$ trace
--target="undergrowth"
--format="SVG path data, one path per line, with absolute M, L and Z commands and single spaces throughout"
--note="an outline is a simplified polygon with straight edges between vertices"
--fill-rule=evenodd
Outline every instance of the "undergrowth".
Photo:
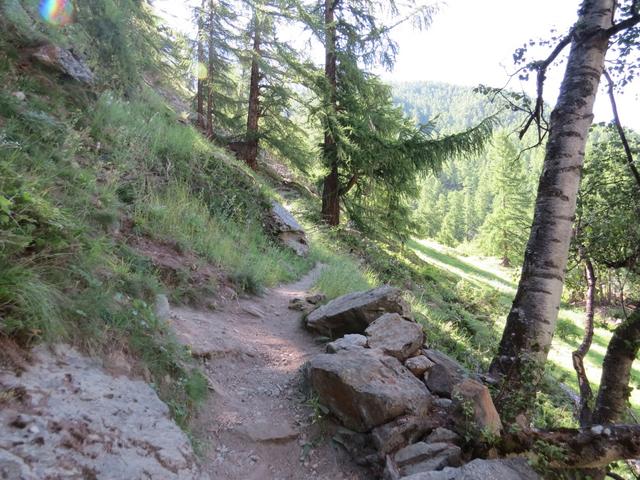
M 229 276 L 238 290 L 250 292 L 298 277 L 310 264 L 275 245 L 262 230 L 263 217 L 271 195 L 227 152 L 204 139 L 194 128 L 179 122 L 179 115 L 151 88 L 141 86 L 144 73 L 163 79 L 161 48 L 168 40 L 160 37 L 144 5 L 128 0 L 111 0 L 80 5 L 75 24 L 57 29 L 37 20 L 38 2 L 0 2 L 0 50 L 6 55 L 0 63 L 0 230 L 0 336 L 8 336 L 27 347 L 39 342 L 69 342 L 92 355 L 103 355 L 115 349 L 128 352 L 147 370 L 157 391 L 181 426 L 186 426 L 194 408 L 207 394 L 206 380 L 193 365 L 188 351 L 176 341 L 168 324 L 156 318 L 153 307 L 155 296 L 169 289 L 151 260 L 136 250 L 134 238 L 144 236 L 154 241 L 170 241 L 203 262 L 213 263 Z M 74 47 L 96 74 L 96 84 L 90 88 L 35 63 L 25 62 L 24 50 L 45 42 Z

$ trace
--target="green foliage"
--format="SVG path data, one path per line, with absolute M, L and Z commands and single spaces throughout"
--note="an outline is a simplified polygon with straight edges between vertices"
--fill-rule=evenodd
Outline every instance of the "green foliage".
M 314 284 L 314 289 L 326 295 L 328 300 L 333 299 L 351 292 L 368 290 L 376 285 L 376 277 L 370 269 L 364 269 L 348 256 L 337 254 L 326 254 L 322 260 L 325 265 Z
M 483 253 L 501 258 L 503 265 L 517 265 L 521 263 L 533 216 L 532 208 L 534 200 L 532 193 L 527 189 L 525 170 L 515 144 L 511 142 L 506 133 L 501 133 L 494 138 L 494 145 L 489 154 L 492 182 L 493 205 L 491 211 L 484 221 L 479 231 L 478 242 Z
M 206 379 L 192 367 L 190 353 L 175 340 L 169 326 L 155 317 L 151 306 L 155 295 L 169 287 L 151 261 L 136 250 L 135 237 L 145 234 L 175 243 L 200 262 L 213 262 L 247 290 L 260 290 L 263 286 L 297 277 L 310 265 L 272 243 L 261 226 L 270 195 L 249 173 L 223 150 L 206 141 L 194 128 L 183 124 L 161 96 L 141 85 L 142 74 L 153 76 L 168 67 L 163 60 L 168 44 L 161 38 L 144 2 L 112 0 L 79 4 L 76 23 L 63 28 L 52 29 L 37 19 L 36 2 L 26 2 L 14 11 L 15 2 L 0 3 L 3 14 L 10 9 L 13 15 L 1 16 L 0 48 L 8 53 L 9 62 L 0 62 L 0 80 L 4 87 L 0 95 L 0 335 L 8 335 L 28 345 L 41 341 L 69 341 L 91 354 L 105 354 L 119 348 L 138 359 L 149 372 L 160 397 L 168 403 L 176 420 L 184 427 L 207 391 Z M 17 68 L 18 48 L 35 41 L 71 45 L 97 73 L 97 94 L 71 81 L 61 79 L 36 63 Z M 196 294 L 185 281 L 179 284 L 181 298 Z M 17 91 L 25 93 L 24 101 L 10 94 Z
M 599 267 L 627 268 L 640 274 L 640 246 L 640 216 L 636 207 L 640 202 L 640 187 L 634 179 L 626 162 L 626 157 L 617 133 L 612 127 L 595 126 L 592 132 L 590 146 L 586 156 L 582 188 L 578 198 L 577 214 L 578 236 L 573 244 L 576 249 L 581 245 L 586 253 Z M 630 131 L 628 135 L 632 151 L 637 153 L 640 146 L 640 136 Z
M 292 251 L 284 250 L 267 240 L 260 223 L 252 223 L 239 224 L 228 218 L 213 215 L 204 201 L 191 193 L 186 184 L 171 184 L 161 194 L 154 190 L 141 197 L 135 208 L 134 221 L 138 229 L 154 238 L 176 242 L 182 249 L 195 252 L 204 258 L 232 273 L 232 277 L 239 289 L 252 293 L 257 293 L 265 286 L 271 286 L 282 281 L 290 281 L 296 278 L 308 267 L 308 263 L 299 260 Z

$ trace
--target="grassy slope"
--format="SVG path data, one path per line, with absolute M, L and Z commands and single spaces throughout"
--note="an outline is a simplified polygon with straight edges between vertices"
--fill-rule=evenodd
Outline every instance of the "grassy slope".
M 500 308 L 496 310 L 494 319 L 491 323 L 490 330 L 491 348 L 495 343 L 501 334 L 508 309 L 515 294 L 517 270 L 501 267 L 496 259 L 481 257 L 464 257 L 454 250 L 427 240 L 415 240 L 410 243 L 411 248 L 422 258 L 436 265 L 440 268 L 480 287 L 489 287 L 500 292 Z M 583 331 L 584 311 L 563 304 L 560 310 L 557 330 L 549 357 L 547 370 L 555 380 L 569 385 L 574 391 L 578 391 L 577 383 L 571 355 L 581 342 Z M 612 333 L 597 319 L 594 333 L 593 344 L 585 360 L 585 367 L 593 389 L 597 390 L 602 371 L 601 366 Z M 640 390 L 634 388 L 631 397 L 631 403 L 634 409 L 640 409 Z M 637 365 L 632 372 L 632 386 L 640 386 L 640 370 Z
M 3 12 L 18 13 L 20 24 L 3 24 L 0 42 L 3 60 L 0 64 L 0 239 L 0 336 L 27 345 L 39 342 L 68 341 L 97 356 L 118 348 L 139 361 L 141 371 L 148 371 L 161 397 L 169 404 L 176 419 L 184 426 L 193 407 L 207 393 L 204 379 L 190 363 L 188 352 L 176 343 L 168 326 L 155 317 L 152 306 L 156 294 L 180 290 L 185 301 L 216 291 L 218 279 L 234 286 L 237 291 L 253 292 L 278 282 L 294 280 L 310 267 L 310 263 L 277 246 L 263 230 L 263 216 L 273 193 L 224 150 L 207 142 L 193 127 L 184 125 L 163 98 L 147 87 L 128 88 L 126 97 L 105 83 L 91 89 L 29 60 L 30 29 L 38 29 L 37 42 L 49 41 L 63 45 L 88 39 L 82 24 L 51 32 L 34 22 L 35 6 L 21 12 L 14 2 L 0 2 Z M 193 265 L 184 265 L 170 285 L 153 262 L 136 248 L 136 237 L 170 247 L 221 273 L 196 293 L 191 282 Z M 115 22 L 128 22 L 128 15 L 109 19 Z M 126 30 L 127 24 L 113 24 Z M 9 15 L 0 20 L 13 22 Z

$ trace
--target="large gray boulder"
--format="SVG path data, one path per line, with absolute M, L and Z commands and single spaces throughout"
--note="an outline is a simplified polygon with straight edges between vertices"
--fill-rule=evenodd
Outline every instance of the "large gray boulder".
M 446 468 L 441 471 L 430 471 L 418 473 L 403 477 L 401 480 L 540 480 L 541 477 L 534 471 L 524 458 L 512 458 L 508 459 L 487 460 L 477 459 L 459 468 Z
M 70 347 L 57 346 L 55 353 L 44 347 L 38 347 L 32 353 L 34 362 L 20 375 L 7 370 L 0 370 L 0 384 L 6 392 L 20 392 L 14 397 L 9 396 L 0 409 L 0 478 L 21 479 L 73 479 L 90 478 L 98 480 L 154 478 L 172 480 L 203 480 L 209 477 L 198 469 L 197 460 L 187 435 L 171 420 L 169 409 L 158 397 L 152 387 L 142 381 L 109 375 L 96 360 L 86 357 Z
M 469 376 L 468 372 L 456 361 L 442 352 L 435 350 L 424 350 L 424 354 L 434 365 L 425 374 L 425 382 L 430 391 L 437 395 L 450 398 L 454 387 L 456 385 Z
M 273 201 L 269 213 L 269 226 L 272 232 L 280 241 L 283 245 L 288 247 L 295 251 L 298 256 L 306 256 L 309 251 L 309 245 L 304 230 L 289 211 L 279 203 Z
M 367 432 L 400 416 L 410 414 L 418 416 L 426 415 L 430 407 L 431 397 L 423 383 L 419 380 L 395 358 L 384 355 L 377 351 L 363 348 L 341 350 L 334 354 L 320 354 L 309 362 L 307 372 L 312 387 L 319 397 L 320 402 L 328 407 L 333 414 L 348 428 L 360 432 Z
M 410 317 L 410 307 L 403 298 L 400 289 L 386 285 L 368 291 L 351 293 L 337 298 L 310 313 L 306 319 L 306 327 L 328 337 L 336 338 L 351 333 L 364 333 L 365 329 L 375 320 L 386 313 L 397 313 L 404 317 Z
M 424 334 L 421 326 L 415 322 L 407 320 L 396 313 L 388 313 L 381 316 L 372 323 L 366 328 L 365 333 L 368 338 L 368 344 L 370 348 L 382 350 L 386 354 L 404 361 L 416 352 L 424 344 Z
M 81 83 L 90 84 L 94 83 L 94 75 L 84 62 L 70 51 L 52 44 L 48 44 L 40 47 L 33 53 L 33 57 L 48 67 L 55 69 L 71 77 L 75 80 Z

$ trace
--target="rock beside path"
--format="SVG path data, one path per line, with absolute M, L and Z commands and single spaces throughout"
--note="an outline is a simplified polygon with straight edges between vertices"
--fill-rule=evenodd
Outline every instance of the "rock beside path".
M 407 476 L 401 478 L 401 480 L 540 480 L 539 476 L 528 464 L 525 458 L 513 458 L 509 459 L 504 459 L 490 460 L 476 459 L 459 468 L 446 468 L 441 471 L 435 471 L 423 472 Z
M 14 393 L 11 399 L 4 402 L 0 411 L 0 478 L 31 479 L 57 478 L 106 480 L 116 478 L 153 478 L 189 480 L 199 480 L 209 478 L 199 471 L 191 444 L 184 432 L 169 418 L 169 410 L 147 383 L 121 376 L 116 378 L 106 373 L 97 362 L 80 354 L 70 347 L 60 346 L 55 354 L 41 346 L 33 351 L 34 362 L 18 377 L 13 372 L 0 371 L 0 391 Z
M 337 298 L 320 307 L 309 314 L 305 321 L 306 327 L 326 337 L 337 338 L 350 333 L 363 334 L 368 326 L 385 313 L 396 313 L 404 317 L 411 317 L 410 307 L 402 297 L 402 293 L 399 289 L 387 285 L 367 291 L 351 293 Z
M 395 357 L 401 361 L 405 360 L 415 353 L 424 344 L 424 336 L 422 328 L 419 324 L 405 319 L 396 313 L 388 313 L 381 316 L 372 323 L 366 328 L 365 333 L 368 338 L 368 346 L 373 349 L 380 349 L 386 354 Z
M 412 414 L 417 416 L 426 415 L 431 403 L 431 398 L 424 384 L 418 379 L 396 359 L 366 348 L 346 349 L 333 354 L 322 354 L 315 357 L 309 362 L 308 369 L 309 380 L 321 403 L 327 406 L 331 411 L 346 427 L 359 432 L 365 432 L 403 415 Z
M 434 364 L 425 375 L 425 382 L 430 391 L 434 394 L 448 398 L 451 398 L 453 387 L 469 376 L 468 372 L 455 360 L 442 352 L 435 350 L 424 350 L 424 355 Z
M 309 246 L 304 229 L 300 225 L 289 211 L 283 206 L 276 201 L 272 201 L 268 222 L 270 228 L 273 233 L 280 241 L 284 245 L 292 249 L 298 256 L 306 256 L 309 251 Z
M 91 85 L 94 81 L 94 75 L 84 62 L 68 50 L 52 44 L 40 46 L 33 54 L 33 57 L 42 63 L 63 73 L 71 77 L 78 82 Z

